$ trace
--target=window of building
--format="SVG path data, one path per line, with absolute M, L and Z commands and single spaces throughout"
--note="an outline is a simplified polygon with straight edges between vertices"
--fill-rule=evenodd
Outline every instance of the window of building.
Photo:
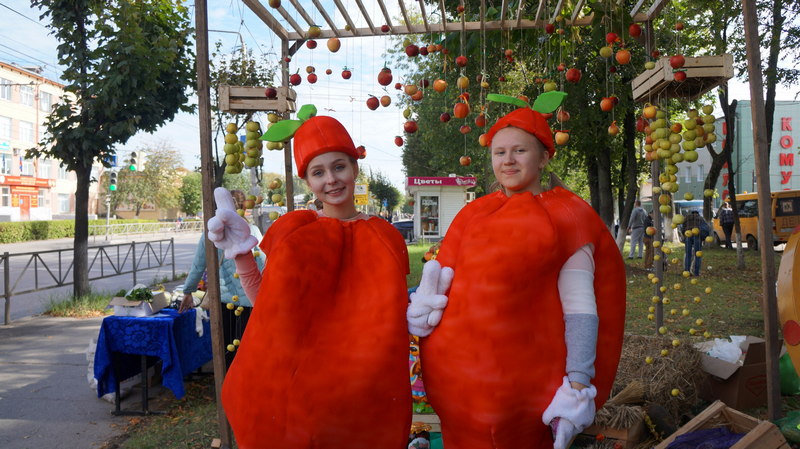
M 40 92 L 39 97 L 39 107 L 40 111 L 49 113 L 51 111 L 52 101 L 52 94 L 45 92 Z
M 439 196 L 420 196 L 420 202 L 421 206 L 420 213 L 420 222 L 423 236 L 439 236 Z
M 12 133 L 12 119 L 9 117 L 0 116 L 0 140 L 10 140 Z
M 25 121 L 19 120 L 19 130 L 20 134 L 19 137 L 20 141 L 27 143 L 34 143 L 35 141 L 34 131 L 34 127 L 33 123 Z
M 50 178 L 51 163 L 49 159 L 39 159 L 38 166 L 38 178 Z
M 47 128 L 45 124 L 40 124 L 38 130 L 38 140 L 39 142 L 43 140 L 47 134 Z
M 703 164 L 698 164 L 697 177 L 697 181 L 704 181 L 703 173 L 704 174 L 705 173 Z
M 11 174 L 12 154 L 3 152 L 0 155 L 0 174 Z
M 58 194 L 58 203 L 59 209 L 58 207 L 59 212 L 66 213 L 70 212 L 70 198 L 69 194 Z
M 49 205 L 49 197 L 47 189 L 39 189 L 38 194 L 38 207 L 48 207 Z
M 58 179 L 66 180 L 69 179 L 67 167 L 59 165 Z
M 28 176 L 34 176 L 34 162 L 32 159 L 23 158 L 21 161 L 21 175 Z
M 686 183 L 687 183 L 691 182 L 692 168 L 692 166 L 691 165 L 687 165 L 685 168 L 684 177 Z
M 34 90 L 32 86 L 20 86 L 20 103 L 24 105 L 34 107 Z
M 11 101 L 11 94 L 12 90 L 11 81 L 0 77 L 0 99 L 7 100 Z
M 5 207 L 9 207 L 11 202 L 10 199 L 10 188 L 8 187 L 3 187 L 1 188 L 0 189 L 0 206 Z

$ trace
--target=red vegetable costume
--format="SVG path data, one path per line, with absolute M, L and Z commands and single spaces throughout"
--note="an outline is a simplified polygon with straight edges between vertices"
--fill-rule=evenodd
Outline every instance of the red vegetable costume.
M 566 372 L 565 326 L 557 283 L 561 266 L 583 245 L 593 244 L 595 267 L 594 285 L 599 323 L 594 384 L 597 388 L 596 407 L 601 407 L 610 392 L 621 351 L 625 309 L 625 272 L 620 254 L 608 230 L 594 211 L 583 199 L 560 187 L 536 195 L 527 192 L 507 196 L 501 191 L 483 197 L 467 205 L 457 216 L 447 232 L 437 259 L 444 266 L 453 267 L 455 274 L 449 294 L 449 302 L 439 325 L 421 344 L 427 394 L 442 423 L 443 442 L 447 449 L 513 449 L 554 447 L 551 429 L 542 423 L 542 415 L 559 387 Z M 532 110 L 519 109 L 499 120 L 489 133 L 489 139 L 504 126 L 514 126 L 532 133 L 553 153 L 552 135 L 544 120 L 531 120 Z
M 403 238 L 390 224 L 379 218 L 346 221 L 320 216 L 312 211 L 296 211 L 279 218 L 269 229 L 260 245 L 268 259 L 253 311 L 236 358 L 223 384 L 222 400 L 240 448 L 400 449 L 406 447 L 411 421 L 411 399 L 408 372 L 408 339 L 405 317 L 407 302 L 405 276 L 408 271 L 408 256 Z M 340 151 L 358 158 L 358 153 L 345 129 L 331 117 L 314 117 L 304 122 L 295 135 L 295 160 L 302 176 L 309 161 L 322 152 Z

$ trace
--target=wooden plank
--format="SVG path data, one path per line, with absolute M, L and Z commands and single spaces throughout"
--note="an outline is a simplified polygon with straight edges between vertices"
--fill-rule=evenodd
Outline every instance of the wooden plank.
M 355 26 L 347 10 L 344 6 L 340 0 L 333 0 L 339 11 L 351 29 L 350 31 L 356 36 L 361 35 L 359 31 Z M 290 177 L 286 179 L 291 179 Z M 367 35 L 369 34 L 364 34 Z
M 218 96 L 219 106 L 221 110 L 228 110 L 230 107 L 229 99 L 230 95 L 230 90 L 229 86 L 221 85 L 218 90 Z
M 381 9 L 385 22 L 389 27 L 390 31 L 390 33 L 395 33 L 394 28 L 392 24 L 392 18 L 391 18 L 385 5 L 383 0 L 379 0 L 378 2 L 379 6 Z
M 555 22 L 558 15 L 560 15 L 564 0 L 558 0 L 557 4 L 553 12 L 553 15 L 551 19 L 551 22 Z
M 288 39 L 288 32 L 258 0 L 242 0 L 245 5 L 258 17 L 262 20 L 267 27 L 277 35 L 280 39 L 284 40 Z
M 418 0 L 418 4 L 420 8 L 422 20 L 423 20 L 423 24 L 427 32 L 430 32 L 430 30 L 426 12 L 424 0 Z
M 571 18 L 571 21 L 574 22 L 584 5 L 585 1 L 586 0 L 578 0 L 575 5 Z
M 403 0 L 398 0 L 398 3 L 401 11 L 401 15 L 402 15 L 405 22 L 406 29 L 410 32 L 410 28 L 411 22 L 408 16 L 408 14 Z
M 313 20 L 299 2 L 298 0 L 289 0 L 292 5 L 306 22 L 309 26 L 314 25 L 320 25 L 316 23 L 315 24 L 314 19 Z
M 525 3 L 524 1 L 520 0 L 518 4 L 517 14 L 516 17 L 517 17 L 516 22 L 516 27 L 519 28 L 520 22 L 522 18 L 523 7 Z
M 542 15 L 545 9 L 546 4 L 545 0 L 540 0 L 539 3 L 536 14 L 534 18 L 534 22 L 538 21 Z
M 369 14 L 363 4 L 362 0 L 356 0 L 356 3 L 362 15 L 366 21 L 369 29 L 370 29 L 373 35 L 378 33 L 371 19 Z
M 631 8 L 630 15 L 631 17 L 635 17 L 643 5 L 643 4 L 645 0 L 638 0 L 638 1 L 632 9 Z
M 647 19 L 650 20 L 657 16 L 667 3 L 666 0 L 655 0 L 655 1 L 647 13 Z
M 319 0 L 311 0 L 317 9 L 321 14 L 328 25 L 331 29 L 331 31 L 337 38 L 341 36 L 341 32 L 328 14 L 325 8 L 321 4 Z
M 714 88 L 733 76 L 732 55 L 725 54 L 713 56 L 693 57 L 686 58 L 684 67 L 687 78 L 682 82 L 675 81 L 673 69 L 669 64 L 669 56 L 662 57 L 655 63 L 655 67 L 640 74 L 631 83 L 634 101 L 643 101 L 660 96 L 671 98 L 681 97 L 690 99 L 694 99 Z

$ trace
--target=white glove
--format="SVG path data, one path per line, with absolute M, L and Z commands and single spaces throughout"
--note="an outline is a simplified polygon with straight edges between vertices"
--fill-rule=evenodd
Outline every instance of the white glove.
M 442 268 L 437 260 L 432 260 L 425 263 L 420 284 L 416 291 L 410 295 L 411 301 L 407 310 L 408 329 L 411 334 L 423 337 L 428 336 L 441 319 L 443 310 L 447 306 L 448 298 L 443 294 L 448 290 L 454 275 L 453 269 L 449 267 Z
M 223 250 L 225 258 L 232 259 L 239 255 L 248 253 L 259 241 L 252 235 L 247 221 L 236 212 L 232 196 L 226 188 L 218 187 L 214 192 L 217 208 L 214 216 L 207 221 L 207 235 L 209 240 L 219 249 Z
M 565 375 L 562 386 L 557 391 L 552 401 L 543 414 L 542 420 L 545 425 L 550 425 L 555 434 L 554 449 L 566 449 L 576 435 L 592 424 L 595 416 L 595 406 L 594 399 L 597 394 L 596 388 L 591 385 L 582 390 L 576 390 L 570 384 L 569 380 Z

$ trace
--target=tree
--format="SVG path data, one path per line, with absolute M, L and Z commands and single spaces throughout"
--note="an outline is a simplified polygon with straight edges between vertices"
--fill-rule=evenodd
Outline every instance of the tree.
M 193 216 L 197 214 L 202 208 L 202 177 L 200 173 L 196 172 L 192 172 L 183 177 L 180 189 L 180 209 L 188 215 Z
M 188 90 L 194 83 L 194 68 L 189 11 L 184 5 L 166 0 L 142 0 L 137 2 L 89 0 L 33 0 L 32 5 L 44 11 L 41 18 L 50 20 L 49 27 L 60 43 L 58 47 L 58 61 L 65 69 L 62 75 L 67 93 L 46 120 L 47 133 L 39 147 L 26 151 L 26 157 L 49 157 L 60 160 L 62 165 L 77 174 L 75 234 L 73 268 L 75 298 L 89 293 L 88 266 L 88 206 L 92 164 L 98 161 L 109 167 L 109 157 L 115 154 L 115 145 L 123 144 L 138 131 L 154 131 L 181 110 L 188 111 Z
M 118 182 L 118 189 L 112 197 L 112 210 L 120 204 L 125 204 L 134 208 L 137 218 L 143 206 L 150 204 L 158 208 L 167 208 L 178 207 L 180 203 L 180 193 L 178 179 L 178 170 L 181 166 L 181 156 L 177 150 L 162 143 L 156 147 L 136 149 L 137 153 L 146 155 L 146 163 L 144 169 L 130 170 L 123 163 L 119 173 Z
M 380 172 L 371 172 L 369 176 L 369 191 L 377 198 L 382 210 L 384 202 L 386 202 L 386 209 L 390 214 L 398 205 L 402 196 L 398 189 L 392 185 L 390 181 Z

